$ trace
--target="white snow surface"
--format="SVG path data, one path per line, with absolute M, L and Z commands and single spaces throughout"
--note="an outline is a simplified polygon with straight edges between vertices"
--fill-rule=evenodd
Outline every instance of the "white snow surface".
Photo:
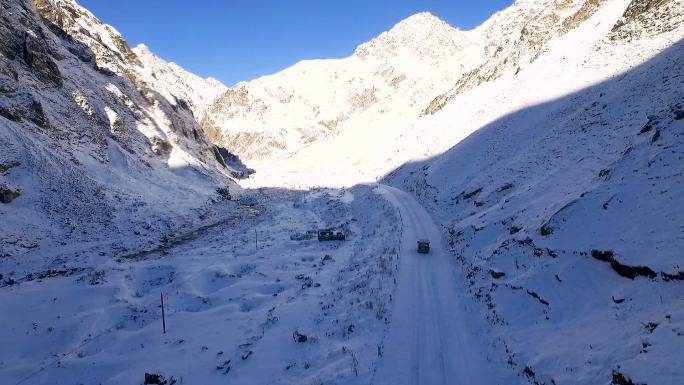
M 13 52 L 1 49 L 0 184 L 22 192 L 12 203 L 0 204 L 0 302 L 4 315 L 0 355 L 0 379 L 9 384 L 100 383 L 143 383 L 145 373 L 160 373 L 170 382 L 210 384 L 679 384 L 684 376 L 680 355 L 684 350 L 684 93 L 684 3 L 680 0 L 519 0 L 472 31 L 460 31 L 426 12 L 410 17 L 342 59 L 304 61 L 284 71 L 227 89 L 156 57 L 143 46 L 130 50 L 117 32 L 69 0 L 34 0 L 34 5 L 47 20 L 58 20 L 65 33 L 90 47 L 98 67 L 91 65 L 73 42 L 54 33 L 17 0 L 2 20 L 16 29 L 29 16 L 33 39 L 44 39 L 65 83 L 57 87 Z M 210 139 L 226 147 L 257 173 L 236 186 L 219 163 Z M 345 242 L 318 242 L 315 229 L 337 228 L 348 236 Z M 26 101 L 39 100 L 52 130 L 41 126 L 40 113 Z M 164 294 L 167 334 L 161 334 L 160 294 Z M 415 240 L 428 238 L 431 253 L 417 254 Z M 228 186 L 231 198 L 221 199 L 215 188 Z M 12 70 L 22 75 L 13 83 Z

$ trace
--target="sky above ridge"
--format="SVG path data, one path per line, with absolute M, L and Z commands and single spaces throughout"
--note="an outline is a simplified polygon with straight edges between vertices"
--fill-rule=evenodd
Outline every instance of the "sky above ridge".
M 351 55 L 358 45 L 371 39 L 412 14 L 427 11 L 464 31 L 474 28 L 494 13 L 512 4 L 513 0 L 463 1 L 453 0 L 267 0 L 206 0 L 198 1 L 176 0 L 76 0 L 102 21 L 115 27 L 134 46 L 143 42 L 157 55 L 203 77 L 215 77 L 230 87 L 238 82 L 274 73 L 305 59 L 341 58 Z

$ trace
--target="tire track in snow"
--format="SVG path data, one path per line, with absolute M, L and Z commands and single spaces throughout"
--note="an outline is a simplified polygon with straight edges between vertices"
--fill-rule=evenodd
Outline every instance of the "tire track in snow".
M 375 385 L 385 384 L 400 385 L 404 384 L 439 385 L 465 384 L 472 385 L 498 383 L 492 378 L 502 368 L 496 368 L 481 352 L 481 342 L 476 340 L 472 326 L 464 319 L 465 310 L 459 300 L 459 286 L 456 281 L 457 275 L 448 254 L 442 245 L 441 232 L 424 208 L 407 193 L 389 186 L 378 185 L 377 191 L 400 210 L 403 229 L 397 287 L 394 298 L 390 324 L 384 343 L 386 354 L 381 358 L 371 383 Z M 419 238 L 428 238 L 431 243 L 431 251 L 428 255 L 417 254 L 416 243 Z

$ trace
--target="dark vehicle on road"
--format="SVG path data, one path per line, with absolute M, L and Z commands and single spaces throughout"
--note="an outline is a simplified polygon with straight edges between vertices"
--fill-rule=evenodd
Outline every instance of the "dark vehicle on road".
M 417 245 L 417 249 L 418 253 L 424 254 L 428 254 L 430 249 L 430 245 L 428 240 L 420 239 L 422 240 L 418 240 Z
M 345 235 L 342 231 L 327 229 L 325 230 L 320 230 L 318 233 L 318 240 L 321 241 L 345 240 Z

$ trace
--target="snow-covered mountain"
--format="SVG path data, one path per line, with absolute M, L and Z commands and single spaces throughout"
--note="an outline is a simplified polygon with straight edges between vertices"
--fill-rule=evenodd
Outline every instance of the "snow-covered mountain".
M 148 84 L 168 100 L 181 99 L 187 103 L 197 121 L 201 120 L 208 107 L 227 90 L 227 87 L 217 80 L 213 78 L 204 79 L 187 71 L 175 63 L 166 62 L 151 52 L 147 46 L 140 44 L 132 49 L 142 65 L 134 67 L 139 76 Z
M 382 99 L 394 108 L 380 114 L 381 101 L 343 121 L 332 134 L 322 135 L 290 152 L 290 142 L 280 141 L 257 165 L 258 173 L 252 185 L 336 186 L 375 181 L 378 177 L 417 196 L 439 222 L 459 265 L 463 287 L 480 305 L 471 309 L 490 326 L 483 353 L 493 360 L 500 360 L 523 379 L 535 384 L 571 383 L 662 384 L 677 383 L 683 374 L 674 358 L 681 349 L 684 326 L 682 272 L 684 189 L 682 171 L 684 104 L 684 3 L 680 0 L 658 1 L 609 1 L 543 2 L 519 1 L 472 31 L 462 32 L 472 37 L 470 48 L 480 59 L 451 83 L 438 82 L 436 96 L 421 91 L 412 111 L 396 100 Z M 358 60 L 354 57 L 330 62 L 305 62 L 278 74 L 243 85 L 245 102 L 254 91 L 249 87 L 293 75 L 297 66 L 321 67 Z M 281 121 L 263 119 L 262 132 L 292 134 Z M 296 90 L 311 87 L 302 73 Z M 251 119 L 248 107 L 235 121 Z M 290 106 L 291 116 L 303 110 Z M 347 109 L 349 103 L 332 106 Z
M 203 80 L 159 59 L 143 47 L 132 50 L 120 34 L 71 0 L 2 1 L 0 32 L 0 184 L 2 190 L 0 256 L 31 253 L 51 247 L 86 241 L 92 245 L 99 241 L 114 242 L 133 233 L 153 234 L 159 239 L 168 231 L 166 221 L 203 206 L 218 187 L 235 186 L 228 176 L 231 170 L 226 165 L 230 154 L 212 143 L 198 125 L 198 117 L 212 98 L 224 89 L 216 80 Z
M 229 90 L 210 107 L 202 125 L 217 140 L 247 160 L 261 164 L 264 158 L 288 158 L 302 148 L 327 139 L 334 139 L 340 132 L 361 127 L 368 133 L 389 128 L 380 137 L 394 136 L 407 131 L 407 126 L 419 116 L 436 112 L 457 93 L 507 74 L 514 75 L 532 63 L 546 51 L 551 40 L 564 35 L 580 25 L 595 13 L 605 1 L 587 0 L 547 1 L 518 1 L 507 9 L 498 13 L 473 31 L 460 31 L 427 12 L 411 16 L 369 42 L 360 45 L 351 56 L 343 59 L 303 61 L 279 73 L 241 84 Z
M 0 27 L 0 299 L 7 314 L 0 344 L 17 348 L 0 352 L 0 373 L 14 382 L 132 383 L 152 370 L 184 383 L 327 383 L 352 384 L 451 383 L 610 384 L 678 384 L 683 376 L 684 306 L 684 0 L 519 0 L 472 31 L 460 31 L 426 12 L 410 17 L 342 59 L 303 61 L 281 72 L 228 88 L 211 79 L 203 79 L 155 56 L 144 45 L 131 49 L 118 33 L 70 0 L 1 0 Z M 348 240 L 338 245 L 315 241 L 315 228 L 343 228 Z M 160 335 L 159 292 L 166 294 L 170 333 Z M 243 176 L 235 153 L 258 173 L 236 185 L 230 177 Z M 413 248 L 418 237 L 432 241 L 432 254 L 418 256 Z M 394 187 L 362 184 L 379 181 Z
M 377 130 L 379 126 L 391 126 L 400 121 L 415 118 L 434 95 L 442 91 L 443 85 L 455 82 L 461 74 L 474 65 L 475 54 L 461 54 L 479 51 L 467 35 L 428 13 L 420 13 L 403 21 L 371 41 L 359 46 L 351 57 L 340 59 L 303 61 L 277 74 L 240 84 L 226 92 L 210 107 L 201 125 L 223 144 L 248 161 L 258 161 L 271 156 L 287 156 L 296 152 L 302 147 L 327 138 L 333 138 L 348 127 L 364 125 L 369 130 Z

